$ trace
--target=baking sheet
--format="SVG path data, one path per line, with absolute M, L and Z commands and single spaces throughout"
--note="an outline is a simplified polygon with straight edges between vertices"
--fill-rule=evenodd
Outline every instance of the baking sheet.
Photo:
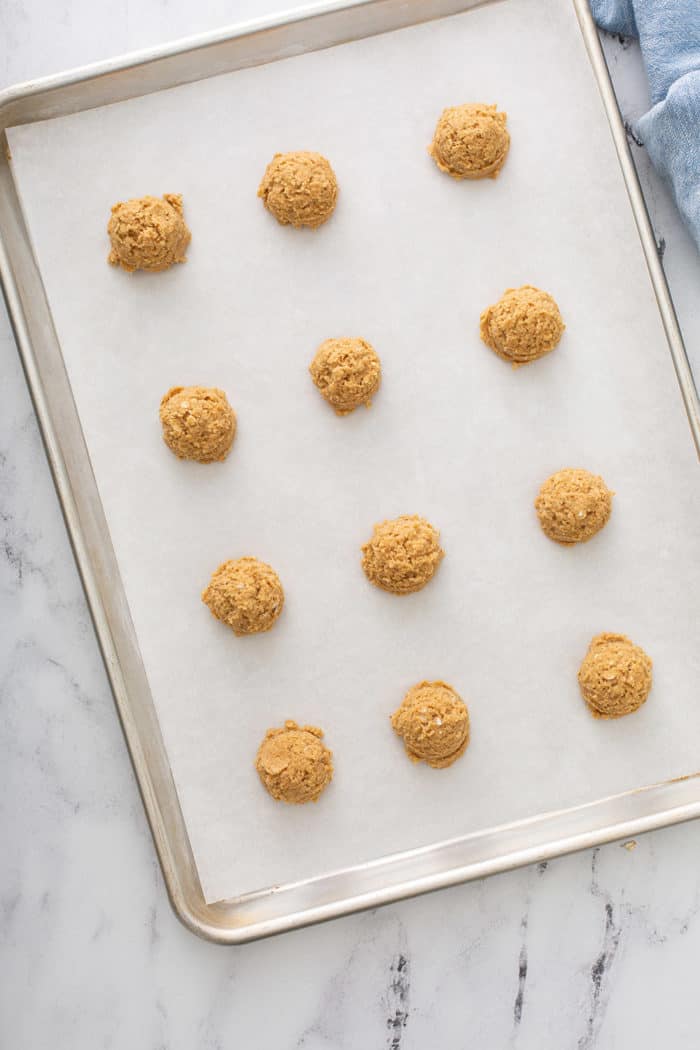
M 496 824 L 696 770 L 700 733 L 697 639 L 700 487 L 692 444 L 605 118 L 572 9 L 558 0 L 507 0 L 451 19 L 234 74 L 122 104 L 10 131 L 14 170 L 57 326 L 207 901 L 310 876 Z M 106 266 L 106 222 L 111 202 L 145 193 L 182 192 L 193 239 L 186 265 L 159 276 L 127 275 Z M 336 757 L 336 779 L 317 806 L 294 808 L 274 804 L 261 789 L 251 762 L 264 729 L 289 717 L 322 725 Z M 463 185 L 440 175 L 424 151 L 441 108 L 468 99 L 494 100 L 509 113 L 512 153 L 498 181 Z M 411 683 L 436 676 L 452 682 L 469 702 L 473 740 L 464 759 L 445 772 L 411 765 L 387 719 Z M 592 633 L 624 630 L 656 660 L 653 698 L 639 714 L 616 723 L 595 722 L 578 697 L 575 672 Z M 554 293 L 568 326 L 559 351 L 530 368 L 512 371 L 479 343 L 477 315 L 507 287 L 529 281 Z M 419 512 L 439 526 L 447 557 L 430 588 L 401 599 L 371 589 L 359 568 L 359 549 L 376 519 Z M 239 433 L 229 462 L 205 468 L 176 461 L 161 442 L 156 408 L 163 391 L 178 382 L 223 386 L 239 415 Z M 280 229 L 254 197 L 260 176 L 273 151 L 314 148 L 330 156 L 342 189 L 333 221 L 315 233 Z M 285 613 L 271 634 L 237 640 L 200 605 L 199 593 L 219 561 L 252 553 L 276 565 L 288 593 Z M 578 550 L 557 548 L 541 535 L 531 505 L 541 479 L 566 464 L 599 471 L 617 493 L 613 518 L 603 534 Z M 382 357 L 385 380 L 373 408 L 340 420 L 324 405 L 305 372 L 317 343 L 333 333 L 370 338 Z

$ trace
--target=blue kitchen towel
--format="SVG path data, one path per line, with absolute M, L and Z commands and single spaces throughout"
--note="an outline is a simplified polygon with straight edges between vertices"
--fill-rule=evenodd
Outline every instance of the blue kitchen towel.
M 639 39 L 650 87 L 652 107 L 637 123 L 636 131 L 646 147 L 657 170 L 668 179 L 673 189 L 679 209 L 700 249 L 700 0 L 589 0 L 597 25 L 606 30 Z

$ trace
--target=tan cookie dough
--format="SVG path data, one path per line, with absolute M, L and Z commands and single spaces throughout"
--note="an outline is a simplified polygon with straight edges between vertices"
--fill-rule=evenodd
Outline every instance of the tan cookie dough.
M 543 531 L 551 539 L 563 545 L 570 545 L 588 541 L 605 526 L 611 515 L 613 493 L 607 487 L 601 477 L 582 469 L 566 468 L 552 475 L 542 484 L 535 502 L 536 511 Z
M 477 103 L 462 105 L 445 109 L 437 122 L 433 140 L 429 151 L 440 170 L 457 179 L 467 179 L 496 178 L 506 159 L 510 143 L 510 137 L 506 127 L 507 113 L 497 111 L 497 106 Z
M 165 270 L 174 264 L 184 262 L 186 250 L 192 236 L 184 220 L 182 198 L 180 194 L 165 194 L 162 199 L 150 196 L 119 202 L 112 207 L 108 228 L 111 250 L 107 260 L 113 265 L 118 265 L 128 272 L 139 270 L 154 272 Z
M 578 673 L 579 686 L 584 699 L 595 717 L 609 719 L 622 717 L 639 709 L 646 701 L 652 685 L 652 661 L 642 649 L 623 634 L 603 633 L 593 638 Z
M 316 802 L 333 777 L 332 752 L 322 743 L 323 731 L 315 726 L 298 726 L 295 721 L 285 721 L 284 728 L 269 728 L 257 752 L 256 768 L 264 787 L 275 800 L 296 804 Z
M 159 412 L 164 441 L 178 458 L 207 463 L 224 460 L 229 452 L 235 436 L 237 423 L 236 416 L 228 401 L 225 393 L 221 389 L 196 386 L 184 387 L 173 387 L 161 399 Z
M 328 220 L 335 209 L 338 191 L 336 176 L 328 160 L 320 154 L 313 152 L 301 151 L 276 154 L 268 165 L 258 190 L 258 194 L 265 206 L 283 226 L 290 224 L 297 228 L 304 226 L 317 228 Z
M 347 415 L 361 405 L 370 406 L 372 398 L 378 389 L 381 381 L 381 362 L 372 345 L 360 338 L 341 338 L 325 340 L 318 349 L 309 369 L 314 384 L 338 415 Z
M 213 574 L 209 584 L 202 594 L 202 600 L 216 618 L 231 628 L 236 635 L 241 636 L 268 631 L 275 623 L 282 611 L 284 603 L 284 593 L 280 579 L 271 566 L 253 557 L 245 557 L 222 563 Z
M 470 726 L 468 710 L 464 702 L 452 687 L 441 681 L 433 682 L 424 681 L 412 687 L 407 693 L 401 705 L 391 716 L 392 727 L 402 739 L 409 758 L 415 762 L 424 761 L 433 768 L 446 768 L 464 754 L 469 742 Z
M 558 306 L 551 295 L 530 285 L 525 285 L 518 288 L 507 289 L 499 301 L 482 312 L 480 319 L 480 335 L 485 344 L 503 359 L 512 363 L 514 367 L 529 363 L 551 352 L 558 344 L 565 328 Z
M 444 555 L 439 543 L 439 532 L 425 519 L 415 514 L 384 521 L 374 526 L 372 538 L 362 547 L 362 567 L 368 579 L 379 588 L 400 595 L 419 591 L 433 578 Z

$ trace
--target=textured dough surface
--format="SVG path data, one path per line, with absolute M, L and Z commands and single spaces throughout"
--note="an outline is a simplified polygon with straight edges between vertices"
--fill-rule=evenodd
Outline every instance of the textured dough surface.
M 639 709 L 647 699 L 652 685 L 652 661 L 642 648 L 636 645 L 623 634 L 603 633 L 593 637 L 578 673 L 578 679 L 582 696 L 595 717 L 609 719 L 622 717 Z
M 297 228 L 304 226 L 316 228 L 327 221 L 335 209 L 338 191 L 336 176 L 328 160 L 316 152 L 301 151 L 276 154 L 268 165 L 258 189 L 258 194 L 265 206 L 282 225 L 291 225 Z
M 558 306 L 551 295 L 531 285 L 525 285 L 518 288 L 507 289 L 499 301 L 482 312 L 480 319 L 480 335 L 485 344 L 499 356 L 517 366 L 531 362 L 551 352 L 558 344 L 565 328 Z
M 497 106 L 478 103 L 471 103 L 445 109 L 438 120 L 429 152 L 440 170 L 457 179 L 496 178 L 506 159 L 510 144 L 510 136 L 506 129 L 507 113 L 497 111 Z
M 381 361 L 370 343 L 358 338 L 326 339 L 318 349 L 309 368 L 314 383 L 323 396 L 339 415 L 347 415 L 362 404 L 368 407 L 381 382 Z
M 333 777 L 332 752 L 322 743 L 323 731 L 316 726 L 298 726 L 296 722 L 290 720 L 285 722 L 284 728 L 269 728 L 257 752 L 255 765 L 264 787 L 275 800 L 296 804 L 301 804 L 311 801 L 316 802 Z
M 173 387 L 161 399 L 159 412 L 164 441 L 178 458 L 207 463 L 224 460 L 230 451 L 236 432 L 237 420 L 224 392 L 220 389 L 197 386 L 184 387 Z
M 216 618 L 231 628 L 236 635 L 240 636 L 268 631 L 274 624 L 282 611 L 284 603 L 284 592 L 278 575 L 270 565 L 253 557 L 244 557 L 239 559 L 226 561 L 215 570 L 207 587 L 202 594 L 202 600 Z
M 439 543 L 439 532 L 425 519 L 416 515 L 405 515 L 376 524 L 371 538 L 362 548 L 362 567 L 368 579 L 379 588 L 397 594 L 408 594 L 422 589 L 434 576 L 444 555 Z
M 154 272 L 166 270 L 174 264 L 186 262 L 186 250 L 191 238 L 191 234 L 184 220 L 182 198 L 180 194 L 166 194 L 161 198 L 147 196 L 117 203 L 112 207 L 108 227 L 111 249 L 108 259 L 110 264 L 120 266 L 129 273 L 138 270 Z
M 582 469 L 566 468 L 552 475 L 542 484 L 535 502 L 535 506 L 542 530 L 551 539 L 563 545 L 571 545 L 589 540 L 605 526 L 611 515 L 613 493 L 607 487 L 601 477 Z
M 424 681 L 408 690 L 401 705 L 391 717 L 392 727 L 402 739 L 409 758 L 415 762 L 424 761 L 433 768 L 446 768 L 464 754 L 469 742 L 470 724 L 468 709 L 459 695 L 452 687 L 441 681 L 432 682 Z

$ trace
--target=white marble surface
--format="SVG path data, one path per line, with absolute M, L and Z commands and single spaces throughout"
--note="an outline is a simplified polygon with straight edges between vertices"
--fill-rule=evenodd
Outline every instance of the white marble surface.
M 0 1045 L 17 1050 L 130 1050 L 256 1048 L 454 1050 L 504 1048 L 694 1049 L 698 1045 L 697 958 L 700 947 L 700 842 L 696 824 L 644 836 L 633 851 L 615 845 L 239 949 L 221 949 L 199 941 L 179 925 L 170 912 L 53 489 L 8 322 L 0 319 L 0 740 Z M 83 0 L 6 0 L 0 8 L 0 84 L 4 85 L 276 9 L 281 0 L 138 0 L 94 4 Z M 700 316 L 693 308 L 700 276 L 700 260 L 640 147 L 634 149 L 691 356 L 700 364 Z M 624 114 L 632 119 L 647 103 L 637 48 L 606 41 Z

